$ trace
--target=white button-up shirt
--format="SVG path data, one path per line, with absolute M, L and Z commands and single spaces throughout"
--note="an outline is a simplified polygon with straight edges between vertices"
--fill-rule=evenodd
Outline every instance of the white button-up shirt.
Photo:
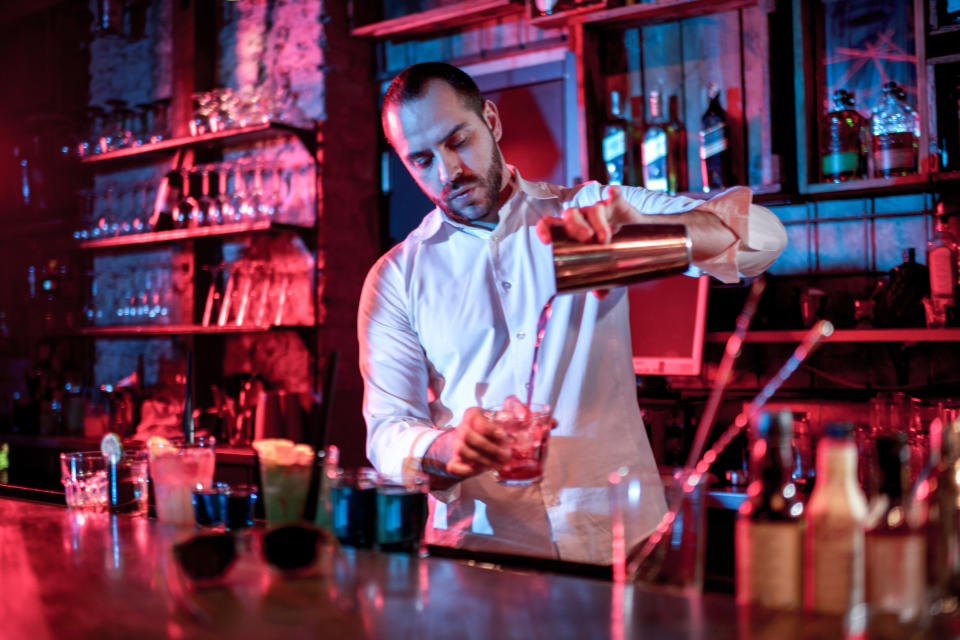
M 556 290 L 551 248 L 536 237 L 535 224 L 542 216 L 559 216 L 565 207 L 594 204 L 606 195 L 603 186 L 593 182 L 569 189 L 519 180 L 520 188 L 500 210 L 498 225 L 492 230 L 456 222 L 435 208 L 408 237 L 382 257 L 367 275 L 359 310 L 360 367 L 365 383 L 364 412 L 367 425 L 367 455 L 379 472 L 393 475 L 420 461 L 435 437 L 458 424 L 467 408 L 499 405 L 510 395 L 526 398 L 539 313 Z M 557 426 L 551 433 L 542 482 L 525 488 L 502 486 L 488 472 L 462 481 L 448 492 L 433 492 L 427 529 L 427 542 L 471 549 L 606 564 L 612 556 L 606 479 L 611 472 L 625 466 L 646 478 L 640 508 L 644 536 L 654 529 L 666 508 L 659 477 L 639 411 L 632 366 L 627 293 L 621 287 L 602 300 L 585 293 L 557 296 L 544 336 L 532 401 L 551 405 Z M 770 265 L 786 242 L 782 226 L 771 212 L 751 204 L 750 211 L 723 220 L 740 236 L 736 248 L 700 267 L 728 281 L 739 271 L 752 276 Z M 701 201 L 624 187 L 623 194 L 642 213 L 678 213 L 702 205 Z

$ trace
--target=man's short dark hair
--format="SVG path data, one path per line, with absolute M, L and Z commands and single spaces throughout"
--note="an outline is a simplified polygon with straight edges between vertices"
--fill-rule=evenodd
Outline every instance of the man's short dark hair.
M 384 96 L 381 112 L 382 123 L 386 134 L 385 115 L 390 108 L 395 108 L 420 97 L 425 93 L 428 83 L 432 80 L 441 80 L 453 88 L 460 97 L 464 105 L 482 118 L 484 100 L 475 82 L 467 73 L 452 65 L 441 62 L 428 62 L 415 64 L 401 71 L 390 84 Z

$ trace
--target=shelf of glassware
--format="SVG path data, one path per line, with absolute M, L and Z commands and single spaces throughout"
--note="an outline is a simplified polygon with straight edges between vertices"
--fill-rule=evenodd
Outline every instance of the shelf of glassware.
M 147 157 L 157 153 L 192 147 L 207 146 L 211 144 L 246 143 L 286 136 L 295 136 L 301 139 L 311 152 L 315 151 L 317 145 L 321 142 L 319 130 L 315 128 L 303 128 L 280 122 L 270 122 L 264 124 L 232 129 L 186 137 L 174 138 L 87 156 L 80 161 L 85 164 L 104 164 L 113 162 Z
M 901 328 L 899 329 L 837 329 L 824 341 L 838 343 L 908 343 L 931 342 L 960 342 L 960 328 Z M 745 342 L 762 343 L 800 343 L 807 334 L 806 330 L 761 330 L 746 333 Z M 706 335 L 707 342 L 725 342 L 730 336 L 731 332 L 711 332 Z
M 141 337 L 187 335 L 211 335 L 254 333 L 263 333 L 271 331 L 292 330 L 300 330 L 313 327 L 313 325 L 248 325 L 206 326 L 194 324 L 178 325 L 158 325 L 111 325 L 87 327 L 80 330 L 80 335 L 96 337 Z
M 522 0 L 465 0 L 461 2 L 446 2 L 434 8 L 421 11 L 412 11 L 406 15 L 355 25 L 350 33 L 355 37 L 366 37 L 379 38 L 442 31 L 464 26 L 487 20 L 501 18 L 521 13 L 523 9 Z M 354 0 L 354 5 L 374 5 L 368 0 Z M 355 7 L 353 16 L 355 21 L 360 13 Z
M 544 16 L 531 15 L 530 23 L 540 28 L 558 28 L 574 23 L 580 23 L 597 26 L 624 28 L 663 21 L 714 14 L 760 4 L 767 4 L 767 0 L 667 0 L 645 1 L 637 0 L 624 6 L 608 6 L 616 3 L 601 0 L 599 2 Z M 535 0 L 530 0 L 532 6 Z
M 78 245 L 80 249 L 91 250 L 136 246 L 149 244 L 170 243 L 202 238 L 269 232 L 292 231 L 299 233 L 312 230 L 312 226 L 278 222 L 269 220 L 232 223 L 219 225 L 122 235 L 79 241 Z

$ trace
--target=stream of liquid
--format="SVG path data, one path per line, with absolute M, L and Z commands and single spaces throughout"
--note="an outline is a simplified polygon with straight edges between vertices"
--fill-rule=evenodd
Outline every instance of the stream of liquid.
M 534 389 L 535 378 L 538 367 L 538 358 L 541 345 L 545 332 L 548 321 L 552 313 L 552 303 L 557 294 L 553 294 L 548 300 L 544 306 L 538 318 L 537 329 L 534 347 L 533 361 L 527 387 L 527 395 L 525 405 L 529 414 Z

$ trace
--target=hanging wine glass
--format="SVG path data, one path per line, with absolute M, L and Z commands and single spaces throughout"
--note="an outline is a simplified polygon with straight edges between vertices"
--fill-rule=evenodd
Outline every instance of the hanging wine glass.
M 215 201 L 210 195 L 209 177 L 210 173 L 209 167 L 201 167 L 200 173 L 201 175 L 201 192 L 198 200 L 199 216 L 199 224 L 204 225 L 217 225 L 221 224 L 220 212 Z
M 237 221 L 237 212 L 234 208 L 228 192 L 227 186 L 228 174 L 230 165 L 227 163 L 222 163 L 216 166 L 217 178 L 217 188 L 215 200 L 219 216 L 219 220 L 218 224 L 228 224 Z
M 190 194 L 190 174 L 186 168 L 182 168 L 178 170 L 181 180 L 181 197 L 176 206 L 174 211 L 173 220 L 174 227 L 180 229 L 193 227 L 197 226 L 197 224 L 200 212 L 198 203 Z
M 270 211 L 269 200 L 264 192 L 263 185 L 263 165 L 261 161 L 257 160 L 254 165 L 252 172 L 253 180 L 253 186 L 248 198 L 252 212 L 252 220 L 267 220 L 272 217 Z
M 247 193 L 244 179 L 243 162 L 238 160 L 234 165 L 233 190 L 231 200 L 231 205 L 235 212 L 235 217 L 237 221 L 248 222 L 254 220 L 254 211 Z

